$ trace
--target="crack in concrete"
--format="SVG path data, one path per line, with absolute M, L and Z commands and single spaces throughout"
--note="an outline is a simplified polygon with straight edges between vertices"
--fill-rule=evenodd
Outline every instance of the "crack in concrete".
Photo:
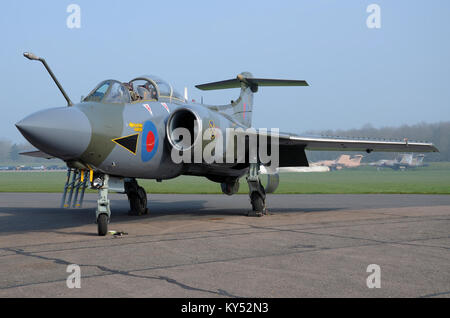
M 165 281 L 170 284 L 173 284 L 181 288 L 192 291 L 198 291 L 217 295 L 222 296 L 234 298 L 243 298 L 227 292 L 227 291 L 220 289 L 216 290 L 218 291 L 204 289 L 195 287 L 179 282 L 176 280 L 166 276 L 149 276 L 133 274 L 134 270 L 130 271 L 115 270 L 102 265 L 81 264 L 77 264 L 78 266 L 83 267 L 97 267 L 100 271 L 110 273 L 106 275 L 92 275 L 88 277 L 92 278 L 95 277 L 99 277 L 111 275 L 119 275 L 137 278 L 151 279 L 156 280 Z M 21 255 L 27 257 L 31 257 L 53 262 L 60 265 L 70 265 L 73 263 L 63 260 L 63 259 L 47 257 L 41 255 L 37 255 L 31 252 L 26 252 L 20 249 L 7 249 L 8 251 L 13 252 L 17 255 Z M 49 282 L 38 282 L 40 283 L 35 283 L 20 285 L 4 287 L 0 287 L 0 289 L 8 289 L 39 284 L 47 283 Z M 66 281 L 65 280 L 56 280 L 51 282 L 57 282 Z
M 321 247 L 313 249 L 307 249 L 300 251 L 294 251 L 251 256 L 237 257 L 228 259 L 212 260 L 192 263 L 178 264 L 163 266 L 158 266 L 127 271 L 122 271 L 112 270 L 100 265 L 79 265 L 84 266 L 96 267 L 105 272 L 106 270 L 106 274 L 91 275 L 90 278 L 95 277 L 100 277 L 117 274 L 128 274 L 128 276 L 135 275 L 131 273 L 162 269 L 171 269 L 185 266 L 200 265 L 211 264 L 223 262 L 231 262 L 268 257 L 286 256 L 306 253 L 324 251 L 344 249 L 348 248 L 363 247 L 382 245 L 390 242 L 375 241 L 370 243 L 355 245 L 349 245 L 337 247 Z M 5 287 L 0 287 L 0 289 L 8 289 L 25 286 L 36 285 L 50 282 L 38 282 L 24 285 L 11 286 Z M 22 255 L 36 257 L 48 260 L 53 260 L 53 259 L 27 252 L 19 251 Z M 214 294 L 218 292 L 209 291 Z M 69 264 L 65 261 L 63 261 L 64 264 Z M 17 250 L 10 249 L 10 251 L 15 251 Z M 149 278 L 147 275 L 143 277 Z M 231 297 L 239 297 L 234 295 Z
M 445 291 L 447 292 L 442 292 L 431 294 L 424 295 L 419 297 L 420 298 L 428 298 L 441 296 L 450 294 L 450 291 Z
M 193 290 L 228 297 L 239 297 L 221 289 L 217 289 L 216 291 L 193 287 L 166 276 L 150 276 L 135 274 L 137 272 L 147 271 L 161 269 L 167 269 L 193 265 L 210 264 L 222 262 L 232 262 L 242 260 L 253 259 L 265 257 L 290 255 L 327 250 L 331 250 L 387 244 L 394 244 L 449 249 L 448 247 L 442 246 L 413 244 L 412 242 L 441 239 L 450 237 L 448 236 L 425 238 L 400 241 L 389 241 L 358 237 L 323 233 L 315 233 L 307 230 L 317 230 L 331 228 L 338 228 L 355 226 L 354 222 L 349 222 L 349 224 L 341 225 L 314 227 L 299 229 L 281 229 L 279 228 L 229 222 L 217 222 L 215 219 L 214 223 L 232 224 L 242 226 L 233 230 L 242 230 L 250 228 L 259 231 L 242 233 L 226 234 L 227 229 L 214 230 L 210 231 L 202 231 L 205 233 L 220 233 L 220 235 L 210 235 L 176 238 L 166 238 L 161 240 L 125 243 L 125 244 L 79 247 L 74 249 L 100 248 L 120 246 L 135 244 L 145 244 L 159 242 L 202 238 L 245 235 L 260 234 L 263 232 L 286 232 L 324 236 L 365 241 L 369 243 L 336 247 L 318 247 L 307 245 L 299 245 L 294 248 L 305 248 L 306 250 L 298 251 L 247 256 L 218 260 L 211 260 L 192 263 L 161 266 L 125 271 L 116 270 L 100 265 L 92 265 L 86 264 L 81 266 L 98 268 L 102 273 L 83 277 L 87 278 L 100 277 L 111 275 L 122 275 L 139 278 L 161 280 L 187 290 Z M 36 254 L 38 253 L 71 250 L 73 249 L 62 249 L 30 252 L 17 248 L 0 248 L 2 250 L 29 257 L 33 257 L 63 265 L 69 265 L 70 263 L 62 259 L 48 257 Z M 439 220 L 435 218 L 403 216 L 392 218 L 392 222 L 367 222 L 356 225 L 373 225 L 403 223 Z M 0 287 L 0 289 L 8 289 L 18 287 L 65 281 L 65 279 L 59 280 L 33 283 L 4 287 Z M 450 292 L 444 292 L 426 295 L 420 297 L 431 297 L 449 294 Z M 156 235 L 147 235 L 137 236 L 133 238 L 144 238 L 148 237 L 153 238 L 161 234 Z M 65 244 L 64 243 L 36 244 L 39 246 Z M 320 225 L 337 223 L 334 222 L 321 222 Z M 292 226 L 292 224 L 287 224 L 282 226 Z M 370 219 L 364 221 L 377 220 L 375 219 Z M 447 221 L 449 219 L 438 219 Z M 9 253 L 7 256 L 14 255 Z

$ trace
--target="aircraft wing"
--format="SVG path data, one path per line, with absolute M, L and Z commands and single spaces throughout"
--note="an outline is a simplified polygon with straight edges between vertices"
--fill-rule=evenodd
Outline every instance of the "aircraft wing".
M 22 152 L 18 154 L 23 155 L 33 157 L 49 159 L 56 158 L 43 152 L 39 150 L 34 150 L 32 151 Z
M 320 151 L 363 151 L 369 153 L 374 151 L 379 152 L 440 152 L 432 143 L 422 142 L 408 141 L 408 139 L 400 140 L 386 140 L 380 139 L 358 138 L 330 137 L 305 137 L 294 135 L 287 136 L 280 133 L 280 145 L 284 143 L 290 144 L 305 145 L 305 150 Z
M 331 137 L 319 136 L 301 136 L 292 134 L 278 133 L 279 141 L 279 167 L 291 167 L 310 166 L 306 157 L 305 150 L 316 151 L 354 151 L 371 153 L 373 152 L 440 152 L 432 143 L 411 141 L 405 138 L 404 140 L 388 140 L 380 139 L 358 138 Z M 259 135 L 273 136 L 271 132 L 265 133 L 256 133 Z M 249 134 L 247 131 L 245 134 Z

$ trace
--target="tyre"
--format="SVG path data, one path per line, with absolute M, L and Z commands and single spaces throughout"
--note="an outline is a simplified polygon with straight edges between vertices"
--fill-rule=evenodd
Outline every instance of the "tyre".
M 253 192 L 251 195 L 251 202 L 253 211 L 260 212 L 264 212 L 264 208 L 265 204 L 264 205 L 264 200 L 260 194 L 256 192 Z
M 147 203 L 147 195 L 144 188 L 140 187 L 139 187 L 137 192 L 138 200 L 138 211 L 139 215 L 144 214 L 148 214 Z
M 98 230 L 98 235 L 100 236 L 104 236 L 107 234 L 108 230 L 108 216 L 105 214 L 103 213 L 99 215 L 97 220 Z

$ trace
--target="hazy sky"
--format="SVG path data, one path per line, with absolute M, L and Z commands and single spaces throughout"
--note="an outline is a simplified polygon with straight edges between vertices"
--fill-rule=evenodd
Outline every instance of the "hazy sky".
M 304 79 L 312 86 L 295 88 L 262 88 L 255 97 L 254 126 L 300 133 L 309 130 L 357 128 L 368 122 L 376 127 L 450 120 L 450 1 L 379 0 L 363 1 L 351 0 L 229 1 L 90 1 L 73 0 L 69 1 L 3 1 L 0 12 L 0 106 L 0 138 L 24 141 L 13 124 L 29 114 L 44 108 L 66 105 L 64 99 L 40 63 L 26 60 L 21 54 L 28 50 L 45 58 L 72 99 L 77 102 L 103 79 L 112 78 L 124 81 L 143 74 L 156 74 L 170 82 L 181 92 L 187 85 L 190 99 L 203 96 L 205 103 L 222 104 L 236 98 L 238 91 L 201 92 L 193 86 L 205 82 L 232 78 L 242 71 L 250 71 L 257 77 Z M 381 9 L 381 29 L 369 29 L 366 24 L 368 4 L 377 3 Z M 68 4 L 77 3 L 81 9 L 81 28 L 69 29 L 66 24 Z

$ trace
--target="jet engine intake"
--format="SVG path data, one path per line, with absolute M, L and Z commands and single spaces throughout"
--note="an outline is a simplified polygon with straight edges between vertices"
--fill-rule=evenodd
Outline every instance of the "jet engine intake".
M 172 147 L 176 149 L 181 151 L 185 151 L 191 149 L 197 140 L 200 135 L 201 129 L 201 122 L 196 114 L 192 110 L 185 108 L 181 108 L 174 111 L 170 116 L 167 123 L 166 130 L 168 140 Z

